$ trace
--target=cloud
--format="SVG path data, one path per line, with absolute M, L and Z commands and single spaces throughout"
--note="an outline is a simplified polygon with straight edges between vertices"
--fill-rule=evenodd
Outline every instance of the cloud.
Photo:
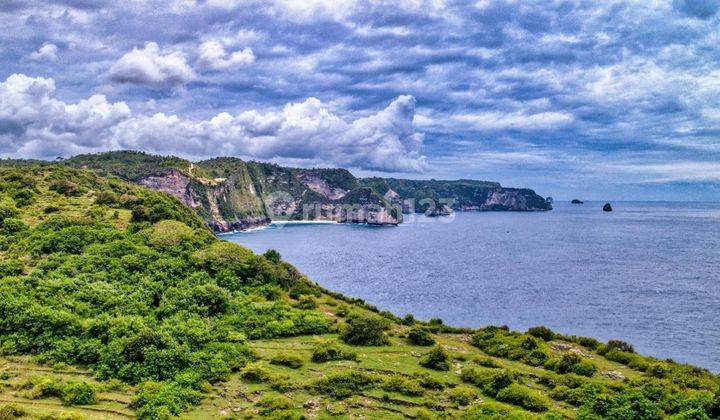
M 247 66 L 251 64 L 256 60 L 252 49 L 247 48 L 229 53 L 225 50 L 221 43 L 217 41 L 207 41 L 201 44 L 198 61 L 199 68 L 209 68 L 213 70 L 226 70 L 235 69 Z
M 115 149 L 135 149 L 200 158 L 222 155 L 267 159 L 292 159 L 312 164 L 318 163 L 382 171 L 419 172 L 427 169 L 427 158 L 421 154 L 423 136 L 414 129 L 415 98 L 402 95 L 376 114 L 348 122 L 333 113 L 317 98 L 309 98 L 302 102 L 288 104 L 280 111 L 262 113 L 252 110 L 232 115 L 224 111 L 207 120 L 200 120 L 162 113 L 133 115 L 125 102 L 111 103 L 102 95 L 95 95 L 72 105 L 54 98 L 55 85 L 52 79 L 34 78 L 15 73 L 0 85 L 0 135 L 12 140 L 3 145 L 2 153 L 30 157 L 52 157 L 59 155 Z
M 108 73 L 110 79 L 114 82 L 144 85 L 156 88 L 174 88 L 185 84 L 195 79 L 196 75 L 187 63 L 184 55 L 179 52 L 162 52 L 156 42 L 147 42 L 142 50 L 135 48 L 130 52 L 124 54 L 118 61 L 113 64 Z
M 6 141 L 0 143 L 0 150 L 5 153 L 14 153 L 27 156 L 50 156 L 58 151 L 67 154 L 78 150 L 101 148 L 115 126 L 131 116 L 130 108 L 123 102 L 109 103 L 104 95 L 94 95 L 75 104 L 68 104 L 54 98 L 55 85 L 54 80 L 40 77 L 34 78 L 19 74 L 13 74 L 0 84 L 0 132 Z
M 46 60 L 53 61 L 57 60 L 57 56 L 58 48 L 56 45 L 49 43 L 45 43 L 36 51 L 30 54 L 29 57 L 32 60 Z

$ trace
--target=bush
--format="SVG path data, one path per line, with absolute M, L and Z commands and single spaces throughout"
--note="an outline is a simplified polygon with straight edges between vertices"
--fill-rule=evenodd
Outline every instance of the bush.
M 357 354 L 353 352 L 343 350 L 338 344 L 330 342 L 319 342 L 313 346 L 311 360 L 316 363 L 322 363 L 330 361 L 348 360 L 353 361 L 357 361 Z
M 435 370 L 446 371 L 450 370 L 451 366 L 449 355 L 447 353 L 441 346 L 436 346 L 422 357 L 419 362 L 421 366 Z
M 583 360 L 572 367 L 571 372 L 581 376 L 591 377 L 596 373 L 598 369 L 596 365 L 589 361 Z
M 603 355 L 611 351 L 616 350 L 627 353 L 634 353 L 634 347 L 630 344 L 624 341 L 620 340 L 610 340 L 599 352 Z
M 141 384 L 133 401 L 132 406 L 138 409 L 136 414 L 139 419 L 161 419 L 179 415 L 183 411 L 193 405 L 198 404 L 201 398 L 200 393 L 191 389 L 180 386 L 176 383 L 152 382 L 146 382 Z
M 28 227 L 25 223 L 18 219 L 14 218 L 7 218 L 0 221 L 0 234 L 7 236 L 15 235 L 15 234 L 27 231 Z
M 16 204 L 14 200 L 8 197 L 0 197 L 0 222 L 2 222 L 6 219 L 13 218 L 19 215 L 20 211 L 16 206 Z
M 432 335 L 429 331 L 421 327 L 412 327 L 408 333 L 408 339 L 411 344 L 423 346 L 429 346 L 435 344 L 435 340 Z
M 411 314 L 406 314 L 401 321 L 403 325 L 410 326 L 414 325 L 416 321 L 413 315 Z
M 97 194 L 95 199 L 95 203 L 101 205 L 112 205 L 118 203 L 118 196 L 114 192 L 110 191 L 102 191 Z
M 411 379 L 409 379 L 401 375 L 393 375 L 382 382 L 381 388 L 386 391 L 395 392 L 411 396 L 419 396 L 424 393 L 424 389 L 418 381 Z
M 317 392 L 339 399 L 343 399 L 360 393 L 364 390 L 374 385 L 379 381 L 376 377 L 362 372 L 354 371 L 344 373 L 332 374 L 315 382 L 312 387 Z
M 173 220 L 164 220 L 154 224 L 149 232 L 148 241 L 151 246 L 157 249 L 165 250 L 169 250 L 191 241 L 197 236 L 193 229 L 181 222 Z
M 467 406 L 472 402 L 478 397 L 477 393 L 473 389 L 466 386 L 458 386 L 451 390 L 449 394 L 449 397 L 452 402 L 460 406 Z
M 81 195 L 82 191 L 81 187 L 77 184 L 68 180 L 62 179 L 53 181 L 49 185 L 49 189 L 63 195 L 68 196 L 74 196 Z
M 592 362 L 582 359 L 579 355 L 572 353 L 567 353 L 562 356 L 562 358 L 550 360 L 546 365 L 547 368 L 561 374 L 572 373 L 582 376 L 586 376 L 589 377 L 594 375 L 598 369 Z
M 79 382 L 70 382 L 63 387 L 61 399 L 66 405 L 84 405 L 93 404 L 97 402 L 96 392 L 93 386 L 85 382 L 81 381 Z
M 446 384 L 442 381 L 433 377 L 426 372 L 421 372 L 419 373 L 414 373 L 413 377 L 423 388 L 433 390 L 441 390 L 445 388 Z
M 527 333 L 533 336 L 541 339 L 545 341 L 552 341 L 555 337 L 555 333 L 547 327 L 542 326 L 532 327 L 532 328 L 528 329 Z
M 25 416 L 25 411 L 21 408 L 11 404 L 7 404 L 0 407 L 0 420 L 9 420 Z
M 252 363 L 244 367 L 241 371 L 241 377 L 246 380 L 250 382 L 265 382 L 270 380 L 271 376 L 270 372 L 266 368 L 261 365 L 257 363 Z
M 353 345 L 380 346 L 385 345 L 389 345 L 389 340 L 385 332 L 389 327 L 389 323 L 386 319 L 371 315 L 362 315 L 358 313 L 352 313 L 347 318 L 346 324 L 342 334 L 342 339 L 347 343 Z
M 290 400 L 286 397 L 281 395 L 266 395 L 261 398 L 257 403 L 260 408 L 259 413 L 262 415 L 267 415 L 272 413 L 276 411 L 285 410 L 292 408 L 292 404 Z
M 550 405 L 546 398 L 534 391 L 524 386 L 517 384 L 512 384 L 497 392 L 496 399 L 500 401 L 516 405 L 531 411 L 540 412 L 549 410 Z
M 303 366 L 303 359 L 297 355 L 285 353 L 281 353 L 273 357 L 270 362 L 271 364 L 285 366 L 293 369 L 297 369 Z
M 489 357 L 478 357 L 473 361 L 477 364 L 484 367 L 493 368 L 498 368 L 500 367 L 495 360 Z
M 295 306 L 299 309 L 307 310 L 314 309 L 318 307 L 316 300 L 311 296 L 305 295 L 301 295 L 298 300 L 297 304 Z
M 496 396 L 499 391 L 513 384 L 514 378 L 511 373 L 504 369 L 481 370 L 474 368 L 464 368 L 461 373 L 461 379 L 466 382 L 471 383 L 477 386 L 486 394 L 492 397 Z

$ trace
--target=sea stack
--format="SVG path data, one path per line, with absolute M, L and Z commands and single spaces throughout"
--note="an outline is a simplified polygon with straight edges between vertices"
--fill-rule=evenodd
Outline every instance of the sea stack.
M 605 204 L 602 209 L 605 212 L 609 212 L 613 211 L 612 207 L 610 203 L 605 203 Z

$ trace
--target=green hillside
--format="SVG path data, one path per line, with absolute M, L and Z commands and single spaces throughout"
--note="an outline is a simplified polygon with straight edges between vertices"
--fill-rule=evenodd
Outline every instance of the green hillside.
M 173 197 L 91 172 L 62 166 L 0 167 L 0 419 L 25 418 L 64 419 L 89 418 L 257 418 L 483 418 L 704 419 L 720 417 L 719 378 L 703 369 L 637 355 L 629 344 L 618 341 L 603 344 L 589 338 L 562 336 L 540 327 L 523 334 L 492 326 L 475 330 L 451 328 L 438 319 L 423 323 L 408 316 L 402 318 L 318 287 L 272 251 L 260 255 L 214 237 L 200 218 Z

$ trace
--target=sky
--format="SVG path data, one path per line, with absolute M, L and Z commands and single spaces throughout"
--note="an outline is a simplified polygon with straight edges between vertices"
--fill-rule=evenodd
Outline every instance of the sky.
M 469 178 L 497 181 L 506 186 L 527 187 L 557 199 L 720 201 L 720 0 L 630 0 L 578 1 L 550 0 L 341 0 L 126 0 L 3 0 L 0 4 L 0 158 L 47 158 L 127 148 L 197 160 L 215 156 L 231 156 L 305 167 L 346 167 L 357 175 L 445 179 Z

